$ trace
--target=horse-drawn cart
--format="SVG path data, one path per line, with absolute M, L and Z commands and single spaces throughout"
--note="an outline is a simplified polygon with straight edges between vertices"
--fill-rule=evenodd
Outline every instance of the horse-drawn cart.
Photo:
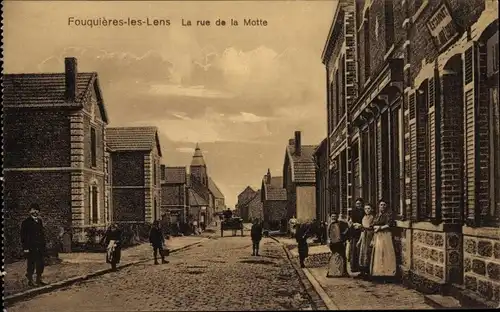
M 243 220 L 240 218 L 236 217 L 232 217 L 230 218 L 225 218 L 221 223 L 221 237 L 225 236 L 224 235 L 224 231 L 227 230 L 232 230 L 233 232 L 233 236 L 235 236 L 237 231 L 240 230 L 242 238 L 244 236 L 243 231 L 244 233 Z

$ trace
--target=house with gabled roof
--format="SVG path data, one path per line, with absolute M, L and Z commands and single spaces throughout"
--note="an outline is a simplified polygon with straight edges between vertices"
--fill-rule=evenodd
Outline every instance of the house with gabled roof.
M 106 223 L 105 196 L 106 183 L 105 160 L 106 127 L 108 119 L 97 72 L 78 73 L 76 58 L 68 57 L 65 61 L 65 70 L 61 73 L 39 73 L 5 74 L 3 78 L 3 99 L 4 205 L 6 258 L 15 257 L 19 252 L 19 229 L 21 221 L 27 216 L 31 204 L 38 204 L 45 225 L 49 248 L 54 247 L 61 233 L 71 236 L 74 242 L 85 240 L 84 229 L 91 226 L 104 227 Z M 64 249 L 72 248 L 66 245 Z
M 161 193 L 160 171 L 161 149 L 157 127 L 117 127 L 115 128 L 107 128 L 107 141 L 111 150 L 112 178 L 113 183 L 112 188 L 113 222 L 152 222 L 160 219 Z
M 185 166 L 169 167 L 161 164 L 161 172 L 160 176 L 161 180 L 161 208 L 160 212 L 162 216 L 166 216 L 171 223 L 179 222 L 183 223 L 187 221 L 187 216 L 189 212 L 189 201 L 187 168 Z
M 295 138 L 289 140 L 289 144 L 286 148 L 283 169 L 283 186 L 287 191 L 288 206 L 287 207 L 287 217 L 291 219 L 294 215 L 299 222 L 308 222 L 314 220 L 316 216 L 316 167 L 313 155 L 317 147 L 316 145 L 301 145 L 301 131 L 295 131 Z
M 249 201 L 248 206 L 248 217 L 249 221 L 252 221 L 256 219 L 263 221 L 264 217 L 263 208 L 263 204 L 261 196 L 261 191 L 260 189 L 255 192 L 255 196 Z
M 285 188 L 283 188 L 283 177 L 272 177 L 269 168 L 267 173 L 263 178 L 261 186 L 261 200 L 263 204 L 263 208 L 264 226 L 269 229 L 286 229 L 286 225 L 288 221 L 287 214 L 287 192 Z
M 238 195 L 238 200 L 235 207 L 237 210 L 239 216 L 246 222 L 248 222 L 249 218 L 249 209 L 248 205 L 250 201 L 254 198 L 257 192 L 252 188 L 252 187 L 248 186 Z
M 212 196 L 212 202 L 210 203 L 213 208 L 213 213 L 216 214 L 223 212 L 226 208 L 225 203 L 225 197 L 221 191 L 220 190 L 215 181 L 210 177 L 208 179 L 208 187 L 210 192 Z

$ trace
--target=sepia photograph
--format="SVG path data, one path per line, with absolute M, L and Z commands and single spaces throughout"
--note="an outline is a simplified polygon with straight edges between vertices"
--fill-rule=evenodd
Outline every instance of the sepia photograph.
M 2 275 L 4 312 L 233 311 L 496 309 L 500 309 L 500 134 L 498 0 L 4 0 L 3 4 L 2 131 Z

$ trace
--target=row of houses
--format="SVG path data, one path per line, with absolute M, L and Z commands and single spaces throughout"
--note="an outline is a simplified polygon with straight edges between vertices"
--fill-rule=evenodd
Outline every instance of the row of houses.
M 65 73 L 17 74 L 6 74 L 3 78 L 4 196 L 5 238 L 6 250 L 12 253 L 19 249 L 19 227 L 22 220 L 27 216 L 30 205 L 34 203 L 39 204 L 49 238 L 56 240 L 63 233 L 70 233 L 73 242 L 86 241 L 85 232 L 86 228 L 102 228 L 111 222 L 149 223 L 163 217 L 186 222 L 189 218 L 211 223 L 214 212 L 224 208 L 224 197 L 208 174 L 201 150 L 197 145 L 188 175 L 185 168 L 171 168 L 161 165 L 162 155 L 158 131 L 156 127 L 108 127 L 109 120 L 97 72 L 78 72 L 76 58 L 65 58 Z
M 308 222 L 313 221 L 316 217 L 316 170 L 314 160 L 314 156 L 317 146 L 313 145 L 302 145 L 301 140 L 301 131 L 296 131 L 293 139 L 290 139 L 285 149 L 283 168 L 283 175 L 279 176 L 272 176 L 269 169 L 262 179 L 260 189 L 254 190 L 251 186 L 247 186 L 238 196 L 238 201 L 236 205 L 237 213 L 246 221 L 250 221 L 256 218 L 263 220 L 268 227 L 275 228 L 285 228 L 288 220 L 295 217 L 302 222 Z
M 326 72 L 328 133 L 315 152 L 318 218 L 325 222 L 332 211 L 346 213 L 358 196 L 375 206 L 378 200 L 386 200 L 396 222 L 394 233 L 400 271 L 406 281 L 432 291 L 440 290 L 497 307 L 500 297 L 500 136 L 498 85 L 498 1 L 405 0 L 401 1 L 367 0 L 339 0 L 322 57 Z

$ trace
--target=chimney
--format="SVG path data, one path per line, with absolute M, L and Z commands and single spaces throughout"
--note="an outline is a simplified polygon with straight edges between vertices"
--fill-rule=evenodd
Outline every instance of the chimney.
M 295 155 L 300 156 L 301 154 L 301 132 L 299 131 L 295 131 Z
M 266 178 L 266 182 L 267 184 L 271 184 L 271 175 L 269 167 L 267 173 Z
M 65 98 L 67 102 L 74 102 L 76 98 L 77 86 L 77 62 L 76 58 L 72 57 L 66 57 L 65 60 Z

